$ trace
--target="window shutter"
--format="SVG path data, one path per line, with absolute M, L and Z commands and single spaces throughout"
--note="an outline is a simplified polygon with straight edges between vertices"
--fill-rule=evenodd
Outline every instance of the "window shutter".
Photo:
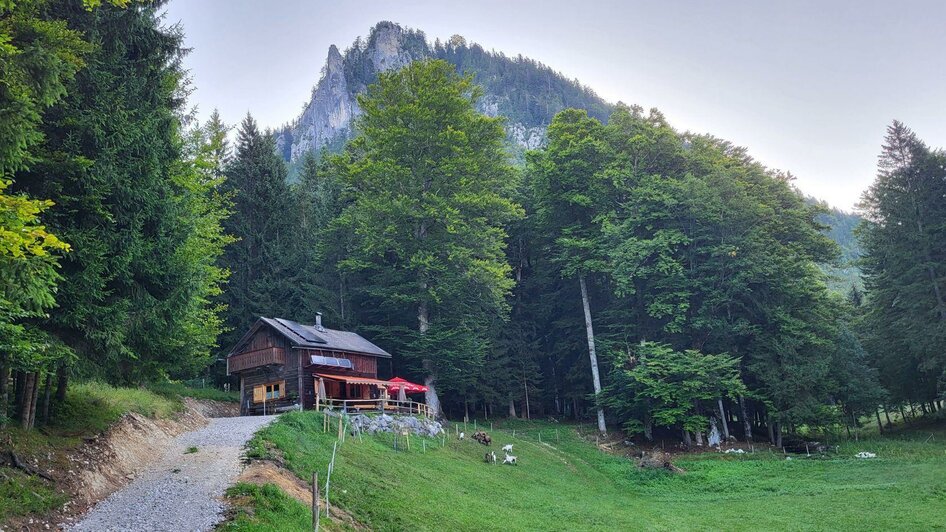
M 279 390 L 278 397 L 283 399 L 286 395 L 286 381 L 284 380 L 279 382 Z
M 264 401 L 266 388 L 264 384 L 253 388 L 253 403 L 260 403 Z

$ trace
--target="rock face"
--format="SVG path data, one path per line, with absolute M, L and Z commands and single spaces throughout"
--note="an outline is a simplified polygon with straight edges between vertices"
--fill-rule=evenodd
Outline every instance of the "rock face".
M 334 44 L 330 47 L 323 71 L 302 114 L 293 122 L 276 132 L 277 151 L 288 161 L 297 161 L 307 153 L 325 149 L 332 151 L 340 149 L 353 134 L 353 122 L 361 112 L 356 97 L 384 71 L 401 68 L 413 61 L 428 58 L 440 58 L 455 64 L 461 72 L 474 73 L 477 83 L 484 87 L 484 94 L 478 103 L 479 110 L 487 115 L 505 117 L 507 134 L 510 144 L 519 150 L 540 148 L 544 143 L 546 128 L 553 115 L 565 107 L 587 108 L 592 115 L 605 120 L 611 107 L 588 89 L 536 62 L 522 57 L 511 58 L 499 53 L 488 52 L 478 45 L 468 45 L 463 37 L 455 36 L 443 45 L 439 41 L 431 45 L 422 32 L 404 28 L 392 22 L 382 22 L 373 27 L 367 39 L 358 39 L 342 54 Z

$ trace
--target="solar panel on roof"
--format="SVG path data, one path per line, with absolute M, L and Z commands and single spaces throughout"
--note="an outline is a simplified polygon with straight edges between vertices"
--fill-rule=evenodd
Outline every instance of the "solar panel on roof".
M 311 364 L 341 368 L 352 369 L 353 367 L 351 360 L 342 358 L 320 356 L 318 355 L 311 355 Z
M 310 342 L 321 343 L 325 343 L 325 340 L 316 335 L 300 324 L 277 318 L 276 319 L 279 323 L 288 329 L 293 333 L 304 340 Z

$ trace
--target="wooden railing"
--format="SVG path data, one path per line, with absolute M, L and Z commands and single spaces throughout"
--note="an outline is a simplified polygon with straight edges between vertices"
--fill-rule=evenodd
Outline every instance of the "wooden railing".
M 356 399 L 352 400 L 332 399 L 316 399 L 316 410 L 327 409 L 337 410 L 347 413 L 381 413 L 415 415 L 423 416 L 427 418 L 432 416 L 427 404 L 413 401 L 401 401 L 389 399 Z
M 270 347 L 248 352 L 232 356 L 227 359 L 227 371 L 230 373 L 256 367 L 272 364 L 285 364 L 286 360 L 285 349 L 280 347 Z

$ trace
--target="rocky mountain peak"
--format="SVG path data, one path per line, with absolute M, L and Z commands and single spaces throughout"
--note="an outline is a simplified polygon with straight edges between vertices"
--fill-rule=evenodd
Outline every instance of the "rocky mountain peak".
M 366 39 L 359 38 L 342 53 L 335 44 L 330 46 L 323 71 L 301 116 L 276 134 L 277 148 L 285 159 L 294 162 L 309 152 L 340 149 L 352 134 L 353 121 L 361 113 L 356 96 L 377 80 L 380 72 L 404 67 L 412 61 L 429 58 L 443 59 L 456 65 L 459 71 L 475 73 L 476 81 L 484 87 L 484 96 L 478 104 L 479 110 L 492 116 L 505 116 L 508 140 L 517 150 L 538 148 L 544 143 L 546 127 L 555 113 L 566 107 L 586 108 L 592 116 L 605 119 L 611 107 L 588 89 L 537 62 L 520 56 L 515 58 L 487 51 L 477 44 L 470 44 L 460 36 L 454 36 L 445 44 L 430 45 L 423 33 L 389 21 L 382 21 L 371 29 Z

